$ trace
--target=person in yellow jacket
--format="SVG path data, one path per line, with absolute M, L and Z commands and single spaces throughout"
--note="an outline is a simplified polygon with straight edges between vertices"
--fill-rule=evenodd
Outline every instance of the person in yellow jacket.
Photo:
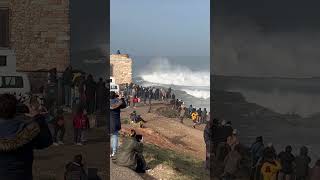
M 191 118 L 193 122 L 193 128 L 195 128 L 196 123 L 197 125 L 198 113 L 194 110 L 191 115 Z
M 280 162 L 274 159 L 269 157 L 270 158 L 267 158 L 263 164 L 261 169 L 261 173 L 263 177 L 263 180 L 277 180 L 277 175 L 281 168 L 281 166 Z

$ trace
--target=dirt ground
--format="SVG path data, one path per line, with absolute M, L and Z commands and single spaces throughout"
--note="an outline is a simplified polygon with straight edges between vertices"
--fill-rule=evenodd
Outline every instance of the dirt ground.
M 106 148 L 108 148 L 106 141 L 107 136 L 104 128 L 99 128 L 91 129 L 88 134 L 88 143 L 82 146 L 77 146 L 73 144 L 73 134 L 72 121 L 70 115 L 67 115 L 66 120 L 66 126 L 65 145 L 57 146 L 52 146 L 47 149 L 34 152 L 35 159 L 33 167 L 34 175 L 34 180 L 63 180 L 63 177 L 65 166 L 76 154 L 83 154 L 84 160 L 85 168 L 97 168 L 99 176 L 103 179 L 108 178 L 110 171 L 109 169 L 110 161 L 109 155 L 106 154 Z M 169 149 L 181 154 L 189 155 L 196 159 L 203 161 L 205 158 L 205 145 L 203 139 L 203 125 L 193 128 L 192 127 L 192 123 L 190 119 L 186 119 L 184 124 L 181 124 L 177 118 L 166 118 L 155 113 L 156 109 L 165 105 L 159 103 L 152 105 L 151 113 L 147 113 L 150 107 L 146 106 L 140 106 L 135 109 L 131 108 L 124 109 L 121 115 L 122 120 L 129 119 L 129 115 L 134 109 L 147 121 L 142 129 L 132 124 L 122 124 L 122 132 L 127 132 L 133 128 L 137 130 L 137 132 L 144 136 L 144 142 L 154 145 L 164 149 Z M 142 179 L 156 179 L 146 174 Z M 110 178 L 116 180 L 117 176 Z M 159 167 L 165 167 L 163 164 Z M 131 177 L 130 172 L 128 172 L 130 178 Z M 163 170 L 167 168 L 159 168 Z
M 65 119 L 66 119 L 66 132 L 64 140 L 65 140 L 65 145 L 56 146 L 52 146 L 46 149 L 34 152 L 34 159 L 33 172 L 35 180 L 64 180 L 65 165 L 72 160 L 75 155 L 79 154 L 83 154 L 84 163 L 86 168 L 97 168 L 100 176 L 104 180 L 107 176 L 107 171 L 109 163 L 106 158 L 106 139 L 107 137 L 104 128 L 91 129 L 88 134 L 88 143 L 82 146 L 77 146 L 73 144 L 73 130 L 71 117 L 67 115 Z
M 196 129 L 192 128 L 192 121 L 189 119 L 185 119 L 183 124 L 181 124 L 178 118 L 168 118 L 158 115 L 155 111 L 159 108 L 164 106 L 163 104 L 159 104 L 152 106 L 151 113 L 148 113 L 149 107 L 145 106 L 137 107 L 136 109 L 130 108 L 125 109 L 122 114 L 122 118 L 129 118 L 129 114 L 134 110 L 141 115 L 143 119 L 147 121 L 145 124 L 145 128 L 140 128 L 136 127 L 135 129 L 138 133 L 143 135 L 145 142 L 157 145 L 157 146 L 170 149 L 178 152 L 194 156 L 195 158 L 205 160 L 205 145 L 203 137 L 203 133 L 204 125 L 196 126 Z M 134 126 L 130 125 L 123 125 L 123 131 L 128 131 Z

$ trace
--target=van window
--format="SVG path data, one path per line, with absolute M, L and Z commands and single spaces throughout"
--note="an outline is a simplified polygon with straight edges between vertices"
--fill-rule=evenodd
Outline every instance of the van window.
M 119 88 L 115 85 L 111 85 L 111 89 L 117 89 Z
M 4 76 L 0 77 L 0 88 L 23 88 L 23 78 L 19 76 Z

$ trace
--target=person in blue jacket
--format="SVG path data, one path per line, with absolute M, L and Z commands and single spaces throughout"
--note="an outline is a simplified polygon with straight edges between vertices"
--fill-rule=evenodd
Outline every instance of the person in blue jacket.
M 35 98 L 31 98 L 29 107 L 25 108 L 30 112 L 21 112 L 16 108 L 20 106 L 15 96 L 7 94 L 1 94 L 0 97 L 0 178 L 4 180 L 33 180 L 32 169 L 33 161 L 34 157 L 33 152 L 34 149 L 43 149 L 48 147 L 53 144 L 51 134 L 44 116 L 40 111 L 40 103 Z

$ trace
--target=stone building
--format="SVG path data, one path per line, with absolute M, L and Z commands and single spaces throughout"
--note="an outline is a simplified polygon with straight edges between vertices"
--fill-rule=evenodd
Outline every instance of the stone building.
M 110 56 L 110 75 L 114 77 L 117 84 L 122 84 L 131 83 L 132 81 L 132 60 L 129 56 L 128 54 L 113 54 L 111 55 Z
M 22 72 L 27 72 L 32 80 L 32 77 L 46 76 L 46 71 L 53 68 L 57 68 L 58 72 L 63 71 L 70 63 L 70 34 L 69 11 L 69 0 L 0 0 L 0 56 L 4 56 L 1 50 L 11 51 L 16 57 L 16 70 Z

